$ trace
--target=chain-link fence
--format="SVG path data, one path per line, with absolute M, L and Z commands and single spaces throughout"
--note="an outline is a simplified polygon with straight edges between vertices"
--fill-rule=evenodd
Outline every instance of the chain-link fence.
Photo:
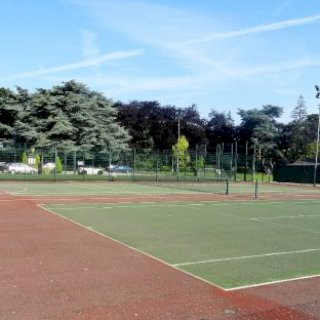
M 96 153 L 83 150 L 66 150 L 52 149 L 48 150 L 42 149 L 30 149 L 22 148 L 0 149 L 0 179 L 5 180 L 122 180 L 149 180 L 153 181 L 168 180 L 191 180 L 201 181 L 210 179 L 221 180 L 228 179 L 234 181 L 254 181 L 258 178 L 263 181 L 270 181 L 272 177 L 272 161 L 268 159 L 259 160 L 251 154 L 238 154 L 225 147 L 226 153 L 219 147 L 213 152 L 209 152 L 204 148 L 198 148 L 182 152 L 146 150 L 130 150 L 118 152 L 107 151 Z

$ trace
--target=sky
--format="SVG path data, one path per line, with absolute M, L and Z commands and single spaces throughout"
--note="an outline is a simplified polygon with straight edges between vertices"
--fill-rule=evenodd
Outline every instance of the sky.
M 290 122 L 290 114 L 301 94 L 305 99 L 308 113 L 316 113 L 318 109 L 314 86 L 320 83 L 320 0 L 314 0 L 158 0 L 1 0 L 0 21 L 1 48 L 0 53 L 0 86 L 13 89 L 18 85 L 33 92 L 37 88 L 49 88 L 62 82 L 74 79 L 87 85 L 90 89 L 98 91 L 114 101 L 128 102 L 134 100 L 156 100 L 163 105 L 174 105 L 181 108 L 195 104 L 203 117 L 207 118 L 211 110 L 230 112 L 234 119 L 239 122 L 238 109 L 260 108 L 264 105 L 271 104 L 283 107 L 284 113 L 280 121 Z

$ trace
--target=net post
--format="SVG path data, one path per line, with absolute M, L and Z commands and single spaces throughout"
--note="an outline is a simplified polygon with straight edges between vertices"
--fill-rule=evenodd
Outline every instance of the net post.
M 259 198 L 258 197 L 258 179 L 256 179 L 255 184 L 255 199 Z
M 230 179 L 226 178 L 226 195 L 229 195 L 229 180 Z

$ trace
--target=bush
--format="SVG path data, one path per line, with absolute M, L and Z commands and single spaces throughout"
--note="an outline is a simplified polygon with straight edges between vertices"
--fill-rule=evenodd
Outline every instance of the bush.
M 55 163 L 56 167 L 56 173 L 62 173 L 63 171 L 63 167 L 62 162 L 59 156 L 57 156 L 56 159 Z
M 21 162 L 24 164 L 28 164 L 28 158 L 26 152 L 23 152 L 21 159 Z

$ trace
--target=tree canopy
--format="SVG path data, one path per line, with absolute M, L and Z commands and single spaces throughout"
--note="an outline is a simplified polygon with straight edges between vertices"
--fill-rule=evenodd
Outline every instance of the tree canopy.
M 129 148 L 153 150 L 174 150 L 179 135 L 184 136 L 190 149 L 201 148 L 215 150 L 217 145 L 231 144 L 237 141 L 239 145 L 249 145 L 249 152 L 253 153 L 255 149 L 259 157 L 271 157 L 290 160 L 303 159 L 312 155 L 315 144 L 318 120 L 318 114 L 307 114 L 306 104 L 302 95 L 299 96 L 296 104 L 292 110 L 292 121 L 286 124 L 278 121 L 284 109 L 275 105 L 264 105 L 260 107 L 238 109 L 240 124 L 236 126 L 229 111 L 222 112 L 212 109 L 207 118 L 201 117 L 195 104 L 183 108 L 172 105 L 162 105 L 156 101 L 148 101 L 114 102 L 100 93 L 89 89 L 86 85 L 73 80 L 59 84 L 49 89 L 39 88 L 32 92 L 17 86 L 15 91 L 7 88 L 0 88 L 0 143 L 11 146 L 24 145 L 30 147 L 51 149 L 55 146 L 61 150 L 75 150 L 80 149 L 86 152 L 119 152 Z
M 90 90 L 84 85 L 75 81 L 70 81 L 49 89 L 38 89 L 30 95 L 26 90 L 18 89 L 16 94 L 8 90 L 2 90 L 1 95 L 3 99 L 0 106 L 1 114 L 1 126 L 2 130 L 0 137 L 12 143 L 25 143 L 31 146 L 45 148 L 56 147 L 69 150 L 79 148 L 87 151 L 98 152 L 108 150 L 123 150 L 127 148 L 128 142 L 130 137 L 127 131 L 116 121 L 117 111 L 112 102 L 101 94 L 97 92 Z

